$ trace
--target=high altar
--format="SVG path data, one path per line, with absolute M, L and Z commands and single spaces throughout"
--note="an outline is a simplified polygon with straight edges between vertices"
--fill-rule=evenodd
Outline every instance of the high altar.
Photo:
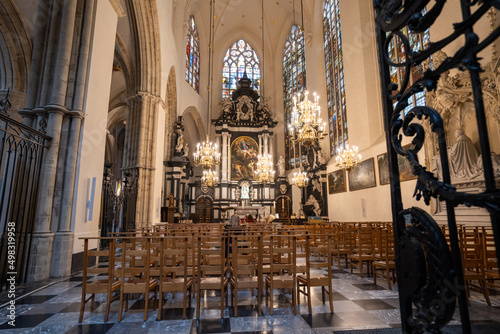
M 279 177 L 275 180 L 266 184 L 256 180 L 254 176 L 254 172 L 257 166 L 258 154 L 269 154 L 273 156 L 274 164 L 278 160 L 273 153 L 274 139 L 274 129 L 277 124 L 265 101 L 251 86 L 251 80 L 245 75 L 239 82 L 239 89 L 233 92 L 231 99 L 225 99 L 221 102 L 219 116 L 212 120 L 216 135 L 215 141 L 221 151 L 221 163 L 215 169 L 220 181 L 219 185 L 215 187 L 203 186 L 199 178 L 190 178 L 190 157 L 182 151 L 176 152 L 177 158 L 166 165 L 167 169 L 166 178 L 168 183 L 166 189 L 173 189 L 174 195 L 182 216 L 192 218 L 199 222 L 222 221 L 234 212 L 241 216 L 249 214 L 264 217 L 275 210 L 275 204 L 286 195 L 287 214 L 290 210 L 291 196 L 291 189 L 285 177 Z M 177 138 L 182 138 L 183 127 L 181 118 L 176 127 Z

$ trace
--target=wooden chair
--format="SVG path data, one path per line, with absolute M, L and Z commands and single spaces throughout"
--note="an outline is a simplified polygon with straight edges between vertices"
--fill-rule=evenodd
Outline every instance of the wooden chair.
M 392 282 L 395 282 L 396 277 L 395 274 L 396 268 L 395 261 L 394 238 L 393 234 L 391 229 L 383 228 L 378 230 L 379 239 L 378 244 L 378 254 L 376 260 L 372 262 L 372 270 L 373 274 L 374 284 L 377 284 L 377 273 L 382 270 L 381 276 L 386 278 L 388 286 L 392 291 L 391 278 L 392 273 Z
M 483 292 L 483 294 L 488 305 L 491 306 L 488 287 L 487 288 L 484 266 L 483 248 L 477 229 L 473 231 L 469 231 L 463 228 L 460 232 L 460 247 L 462 258 L 462 264 L 464 279 L 466 286 L 466 294 L 468 303 L 470 307 L 470 289 L 471 281 L 478 281 Z
M 237 235 L 233 236 L 232 253 L 230 268 L 231 276 L 230 280 L 231 290 L 231 304 L 234 308 L 234 316 L 237 317 L 238 295 L 238 290 L 252 290 L 252 296 L 254 290 L 257 289 L 258 307 L 258 314 L 262 315 L 261 307 L 262 285 L 263 281 L 262 270 L 262 237 L 250 235 Z
M 322 300 L 325 304 L 325 293 L 328 293 L 329 297 L 330 310 L 333 314 L 334 309 L 333 306 L 332 273 L 332 255 L 331 251 L 332 247 L 331 236 L 306 235 L 306 274 L 297 276 L 298 291 L 297 295 L 297 299 L 300 304 L 300 293 L 307 295 L 309 315 L 312 313 L 311 296 L 311 287 L 321 287 L 322 291 Z M 310 273 L 312 270 L 321 268 L 327 268 L 328 275 Z M 321 262 L 320 258 L 324 258 Z
M 334 236 L 332 252 L 333 255 L 337 261 L 338 268 L 340 267 L 342 258 L 346 259 L 345 260 L 345 267 L 348 268 L 349 258 L 352 253 L 354 240 L 355 237 L 354 232 L 354 226 L 349 223 L 338 223 L 333 228 L 333 234 Z
M 270 236 L 270 243 L 269 247 L 270 257 L 270 267 L 269 274 L 265 277 L 266 287 L 266 306 L 268 306 L 269 297 L 271 303 L 270 310 L 270 314 L 273 315 L 273 293 L 274 289 L 291 289 L 292 295 L 293 312 L 297 315 L 296 282 L 296 237 L 292 235 L 281 235 L 279 236 Z
M 484 227 L 482 227 L 481 235 L 483 248 L 484 264 L 487 287 L 496 288 L 496 289 L 500 288 L 500 273 L 498 264 L 496 248 L 495 244 L 494 235 L 492 229 L 488 229 Z
M 353 272 L 353 268 L 358 267 L 360 271 L 360 277 L 363 277 L 363 263 L 367 262 L 367 270 L 369 275 L 372 262 L 376 259 L 375 242 L 376 241 L 374 228 L 368 224 L 358 224 L 356 231 L 356 244 L 350 256 L 350 269 L 351 275 Z
M 196 315 L 197 320 L 200 316 L 201 298 L 201 290 L 220 290 L 221 298 L 220 304 L 221 310 L 221 318 L 223 318 L 225 305 L 224 300 L 227 302 L 228 294 L 228 278 L 226 277 L 227 267 L 227 263 L 225 255 L 225 238 L 221 232 L 218 236 L 202 236 L 198 237 L 197 242 L 198 251 L 197 252 L 198 257 L 197 278 L 197 293 L 196 300 L 197 304 Z
M 104 321 L 107 322 L 109 318 L 110 304 L 119 298 L 118 296 L 113 297 L 113 293 L 119 289 L 121 285 L 121 281 L 114 277 L 115 255 L 115 238 L 106 238 L 109 242 L 109 250 L 89 250 L 89 238 L 84 238 L 84 256 L 83 275 L 82 294 L 79 321 L 80 324 L 83 319 L 85 304 L 89 301 L 91 301 L 91 311 L 93 311 L 95 306 L 95 294 L 105 293 L 107 295 L 106 302 L 106 307 Z M 103 274 L 107 273 L 107 278 L 93 280 L 92 282 L 88 283 L 88 274 Z M 105 257 L 109 258 L 107 267 L 99 267 L 99 257 Z M 95 258 L 95 266 L 90 267 L 88 261 Z M 103 238 L 92 238 L 98 242 Z M 90 294 L 90 298 L 86 299 L 86 294 Z
M 162 306 L 165 293 L 171 292 L 174 299 L 176 292 L 181 292 L 183 297 L 183 320 L 187 317 L 186 311 L 187 301 L 189 301 L 189 307 L 191 307 L 191 303 L 194 279 L 193 280 L 192 260 L 188 260 L 193 254 L 191 250 L 189 237 L 165 237 L 161 239 L 161 249 L 159 265 L 159 295 L 158 320 L 161 320 L 162 314 Z
M 152 239 L 148 238 L 137 237 L 135 238 L 124 239 L 121 248 L 122 253 L 121 258 L 121 277 L 120 304 L 118 318 L 119 323 L 122 319 L 123 305 L 125 294 L 127 294 L 125 311 L 128 311 L 128 304 L 129 294 L 138 293 L 142 294 L 145 302 L 144 315 L 144 320 L 147 320 L 149 297 L 151 291 L 155 292 L 152 298 L 157 299 L 156 289 L 159 281 L 155 278 L 150 277 L 151 253 L 150 243 Z

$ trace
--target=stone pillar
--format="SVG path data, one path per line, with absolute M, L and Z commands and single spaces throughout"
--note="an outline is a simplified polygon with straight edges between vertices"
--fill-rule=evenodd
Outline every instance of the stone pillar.
M 262 148 L 263 144 L 262 135 L 258 135 L 259 142 L 258 146 L 259 144 L 259 150 L 258 154 L 261 155 L 263 154 L 263 150 Z
M 231 139 L 232 134 L 228 134 L 227 139 L 228 137 L 227 148 L 226 146 L 227 151 L 228 161 L 228 166 L 226 173 L 227 173 L 226 180 L 230 181 L 231 179 L 231 167 L 230 162 L 231 164 L 230 157 Z
M 269 135 L 270 134 L 266 133 L 263 135 L 263 139 L 264 145 L 263 143 L 264 149 L 263 155 L 264 154 L 268 154 L 269 152 L 268 145 L 269 141 L 268 140 Z
M 227 174 L 228 168 L 228 166 L 230 166 L 229 156 L 227 146 L 228 148 L 228 138 L 229 134 L 227 132 L 223 132 L 222 135 L 222 143 L 221 147 L 222 155 L 222 171 L 221 182 L 227 182 L 228 180 Z
M 215 142 L 217 146 L 218 147 L 222 150 L 221 140 L 221 136 L 220 134 L 216 134 L 216 140 Z M 220 164 L 218 164 L 215 169 L 217 177 L 218 176 L 220 176 L 221 168 Z
M 272 157 L 273 155 L 273 160 L 274 160 L 273 162 L 277 160 L 274 157 L 274 152 L 273 148 L 274 144 L 274 136 L 272 135 L 270 136 L 269 137 L 269 153 Z

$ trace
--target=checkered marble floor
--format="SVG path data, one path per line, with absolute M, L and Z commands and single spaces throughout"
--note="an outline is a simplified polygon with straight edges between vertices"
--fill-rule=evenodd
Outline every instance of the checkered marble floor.
M 118 308 L 118 301 L 112 303 L 109 322 L 104 323 L 105 295 L 96 295 L 96 309 L 90 313 L 90 303 L 87 303 L 83 323 L 78 323 L 81 294 L 82 276 L 77 275 L 62 281 L 54 282 L 16 301 L 16 328 L 8 326 L 8 311 L 5 305 L 0 308 L 0 333 L 90 333 L 94 334 L 109 333 L 230 333 L 338 333 L 346 331 L 353 333 L 366 333 L 368 329 L 378 329 L 382 332 L 392 333 L 399 332 L 400 320 L 397 287 L 389 290 L 383 279 L 379 279 L 377 285 L 373 284 L 373 279 L 368 277 L 362 278 L 342 268 L 335 268 L 333 282 L 334 313 L 330 313 L 328 304 L 322 304 L 320 288 L 314 288 L 312 301 L 313 313 L 309 316 L 306 299 L 301 297 L 297 315 L 293 314 L 290 294 L 280 294 L 276 289 L 274 301 L 274 315 L 270 316 L 270 310 L 262 299 L 263 315 L 258 317 L 257 306 L 257 297 L 251 295 L 250 291 L 240 291 L 239 296 L 238 317 L 233 317 L 234 311 L 231 307 L 227 307 L 221 320 L 219 307 L 220 295 L 215 291 L 208 291 L 202 300 L 200 320 L 195 319 L 194 299 L 192 304 L 193 308 L 188 309 L 188 320 L 182 320 L 182 301 L 180 297 L 172 299 L 169 294 L 163 306 L 162 321 L 157 321 L 157 310 L 150 309 L 147 321 L 143 321 L 143 300 L 134 300 L 129 303 L 130 309 L 125 313 L 121 322 L 117 322 Z M 491 296 L 493 307 L 488 307 L 480 293 L 472 292 L 470 314 L 473 325 L 486 325 L 493 329 L 492 333 L 500 333 L 500 295 Z M 450 325 L 460 325 L 458 309 Z

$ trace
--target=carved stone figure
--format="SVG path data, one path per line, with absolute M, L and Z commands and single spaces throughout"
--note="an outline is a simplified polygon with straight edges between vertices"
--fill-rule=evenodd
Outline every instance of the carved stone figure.
M 305 204 L 306 205 L 313 205 L 314 208 L 313 211 L 315 215 L 316 216 L 320 216 L 321 212 L 320 204 L 319 203 L 317 199 L 311 194 Z
M 184 144 L 184 154 L 182 154 L 186 157 L 188 157 L 189 153 L 189 146 L 187 142 Z
M 276 165 L 278 168 L 278 172 L 280 177 L 283 177 L 285 173 L 285 161 L 283 157 L 281 155 L 280 157 L 277 164 Z
M 183 149 L 184 145 L 184 143 L 183 132 L 181 131 L 176 132 L 178 133 L 177 141 L 176 146 L 175 148 L 176 152 L 181 153 Z

